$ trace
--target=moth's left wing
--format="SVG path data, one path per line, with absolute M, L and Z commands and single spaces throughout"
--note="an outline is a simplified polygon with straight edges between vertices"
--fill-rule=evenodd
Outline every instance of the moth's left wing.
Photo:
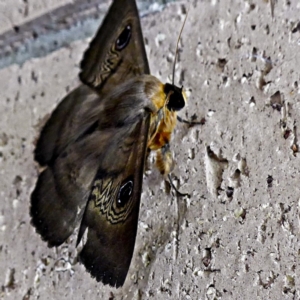
M 134 249 L 137 227 L 145 157 L 150 119 L 150 114 L 146 114 L 144 118 L 134 126 L 133 130 L 124 138 L 124 142 L 120 146 L 120 148 L 110 154 L 114 161 L 110 169 L 99 169 L 94 181 L 91 192 L 81 224 L 78 237 L 78 243 L 79 243 L 85 230 L 88 229 L 87 240 L 80 254 L 80 259 L 87 269 L 96 280 L 117 287 L 122 286 L 125 280 L 130 264 Z M 124 166 L 121 171 L 118 166 L 120 160 L 125 160 Z

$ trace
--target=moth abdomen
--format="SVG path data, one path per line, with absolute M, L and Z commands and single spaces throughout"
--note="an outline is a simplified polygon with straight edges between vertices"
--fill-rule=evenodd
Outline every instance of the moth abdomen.
M 168 143 L 162 147 L 162 148 L 157 151 L 156 160 L 156 166 L 162 175 L 167 175 L 172 172 L 172 171 L 174 167 L 174 163 L 173 156 Z

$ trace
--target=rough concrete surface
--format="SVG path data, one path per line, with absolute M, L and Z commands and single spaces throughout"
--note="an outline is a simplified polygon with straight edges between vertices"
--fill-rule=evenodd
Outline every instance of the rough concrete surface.
M 267 299 L 300 299 L 299 239 L 300 171 L 297 129 L 300 115 L 299 88 L 299 74 L 300 8 L 297 0 L 279 0 L 274 3 L 274 17 L 268 1 L 203 0 L 168 4 L 162 12 L 148 15 L 141 20 L 152 74 L 164 81 L 170 81 L 177 37 L 188 7 L 189 13 L 180 44 L 175 82 L 184 85 L 189 97 L 188 105 L 179 115 L 189 120 L 194 114 L 199 119 L 206 118 L 205 125 L 189 128 L 184 124 L 178 124 L 172 143 L 177 164 L 173 173 L 174 183 L 183 191 L 190 192 L 190 197 L 177 197 L 154 168 L 145 173 L 138 232 L 134 256 L 125 285 L 117 290 L 96 282 L 76 260 L 76 233 L 60 248 L 49 249 L 30 224 L 29 211 L 29 199 L 38 175 L 38 166 L 33 160 L 34 145 L 42 125 L 53 109 L 66 93 L 78 85 L 79 62 L 89 40 L 78 40 L 44 57 L 27 60 L 23 65 L 14 64 L 0 70 L 1 119 L 0 142 L 1 197 L 0 212 L 0 270 L 1 298 L 6 299 Z
M 18 0 L 0 0 L 0 33 L 10 29 L 12 25 L 15 26 L 33 19 L 64 4 L 71 3 L 71 0 L 53 0 L 49 1 L 43 0 L 22 0 L 24 1 Z

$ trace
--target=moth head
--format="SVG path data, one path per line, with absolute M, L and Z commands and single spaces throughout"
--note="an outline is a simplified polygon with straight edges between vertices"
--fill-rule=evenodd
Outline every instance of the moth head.
M 166 105 L 169 110 L 172 111 L 178 111 L 182 109 L 185 105 L 186 100 L 186 96 L 183 90 L 183 87 L 180 88 L 176 86 L 173 84 L 166 83 L 164 86 L 164 92 L 166 96 L 167 101 Z

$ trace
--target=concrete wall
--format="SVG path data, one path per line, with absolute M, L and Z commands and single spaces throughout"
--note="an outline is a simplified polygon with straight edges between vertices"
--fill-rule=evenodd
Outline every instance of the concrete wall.
M 205 118 L 206 124 L 189 128 L 183 124 L 178 124 L 172 143 L 177 163 L 173 176 L 181 191 L 189 191 L 191 197 L 177 198 L 174 192 L 169 190 L 160 174 L 154 168 L 145 175 L 135 253 L 127 280 L 123 288 L 117 290 L 96 282 L 76 260 L 75 233 L 64 246 L 49 250 L 30 224 L 29 210 L 30 194 L 34 187 L 39 169 L 33 158 L 34 145 L 42 125 L 63 96 L 78 85 L 79 63 L 89 39 L 74 38 L 61 47 L 13 64 L 19 45 L 1 59 L 7 62 L 0 71 L 0 175 L 0 270 L 1 298 L 9 299 L 114 299 L 167 299 L 300 299 L 299 241 L 300 169 L 298 147 L 298 125 L 300 114 L 299 94 L 300 66 L 299 50 L 300 32 L 299 19 L 300 7 L 297 0 L 278 0 L 273 7 L 269 1 L 202 1 L 169 3 L 161 12 L 147 14 L 142 21 L 147 50 L 152 73 L 163 81 L 170 81 L 177 37 L 188 7 L 189 13 L 181 40 L 175 82 L 184 85 L 189 97 L 188 106 L 179 115 L 189 120 L 195 113 L 198 119 Z M 7 1 L 1 4 L 1 46 L 11 43 L 5 34 L 13 22 L 19 26 L 68 1 L 39 2 L 41 1 Z M 44 39 L 37 40 L 47 49 L 47 32 Z M 65 32 L 71 36 L 74 28 L 70 26 Z M 25 6 L 29 7 L 29 16 L 24 17 Z M 81 25 L 76 24 L 76 32 L 80 32 Z M 94 17 L 91 23 L 100 24 Z

